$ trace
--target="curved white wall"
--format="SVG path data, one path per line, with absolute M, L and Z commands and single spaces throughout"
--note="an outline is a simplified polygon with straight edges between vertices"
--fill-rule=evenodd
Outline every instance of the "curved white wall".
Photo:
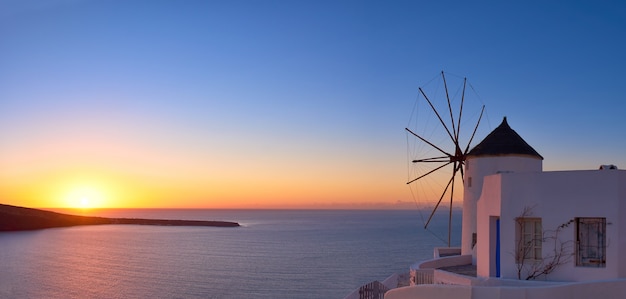
M 626 293 L 626 279 L 581 283 L 554 285 L 542 287 L 534 286 L 523 287 L 523 286 L 512 287 L 500 286 L 494 287 L 472 286 L 446 285 L 423 285 L 399 288 L 391 290 L 385 294 L 385 299 L 434 299 L 447 298 L 468 299 L 472 298 L 489 299 L 509 299 L 513 298 L 522 299 L 547 299 L 560 298 L 577 299 L 602 298 L 621 299 Z

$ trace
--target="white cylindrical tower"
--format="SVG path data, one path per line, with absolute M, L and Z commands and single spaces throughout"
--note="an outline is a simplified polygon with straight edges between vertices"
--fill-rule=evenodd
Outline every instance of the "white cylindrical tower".
M 474 265 L 476 261 L 477 219 L 477 202 L 481 195 L 484 176 L 504 172 L 542 172 L 542 163 L 543 157 L 529 145 L 508 125 L 506 117 L 504 117 L 502 123 L 468 153 L 465 162 L 465 171 L 462 226 L 462 245 L 461 250 L 463 255 L 472 254 Z

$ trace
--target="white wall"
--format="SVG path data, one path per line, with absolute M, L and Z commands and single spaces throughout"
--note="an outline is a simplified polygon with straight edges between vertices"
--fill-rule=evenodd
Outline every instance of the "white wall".
M 440 299 L 444 298 L 467 299 L 475 298 L 482 299 L 552 299 L 557 298 L 580 299 L 598 298 L 607 299 L 623 299 L 626 292 L 626 280 L 617 280 L 569 284 L 545 286 L 541 287 L 534 285 L 530 285 L 526 287 L 507 287 L 503 286 L 493 287 L 469 286 L 439 285 L 423 285 L 393 289 L 389 291 L 385 294 L 385 299 Z
M 491 224 L 491 217 L 500 217 L 501 179 L 501 175 L 493 175 L 485 178 L 484 183 L 487 187 L 482 189 L 483 194 L 477 204 L 477 229 L 479 233 L 477 235 L 476 256 L 477 274 L 478 277 L 492 277 L 496 275 L 495 262 L 495 250 L 494 246 L 495 232 Z
M 431 285 L 419 285 L 394 289 L 387 292 L 384 297 L 386 299 L 437 299 L 445 298 L 466 299 L 472 299 L 472 288 L 469 286 L 443 285 L 437 285 L 433 284 Z
M 469 156 L 466 161 L 463 207 L 462 232 L 462 254 L 474 254 L 474 265 L 476 262 L 476 249 L 472 249 L 472 234 L 477 232 L 476 212 L 477 206 L 477 202 L 482 192 L 483 177 L 501 172 L 538 172 L 542 171 L 542 160 L 536 157 L 526 156 L 517 156 L 509 155 L 507 156 Z
M 619 188 L 619 213 L 619 217 L 621 221 L 614 224 L 613 229 L 617 230 L 619 240 L 615 242 L 616 246 L 620 249 L 622 254 L 618 258 L 618 277 L 626 278 L 626 218 L 624 218 L 626 215 L 626 171 L 619 171 L 619 177 L 618 179 L 620 183 Z
M 562 265 L 544 279 L 559 281 L 576 281 L 606 279 L 625 277 L 620 269 L 624 264 L 624 258 L 619 257 L 620 248 L 625 253 L 624 241 L 619 238 L 620 218 L 626 217 L 625 208 L 620 205 L 626 198 L 619 197 L 624 188 L 620 186 L 620 177 L 622 185 L 626 184 L 624 171 L 610 170 L 592 170 L 531 173 L 504 173 L 487 177 L 483 189 L 483 196 L 479 201 L 479 248 L 477 271 L 479 276 L 493 275 L 492 268 L 493 252 L 481 247 L 483 243 L 488 245 L 490 232 L 488 222 L 489 216 L 500 216 L 501 273 L 503 278 L 517 279 L 517 270 L 515 262 L 515 218 L 520 216 L 526 207 L 532 208 L 532 217 L 541 217 L 543 231 L 552 230 L 576 217 L 607 217 L 607 244 L 606 253 L 607 263 L 605 268 L 575 267 L 575 255 L 567 264 Z M 575 241 L 575 224 L 573 223 L 561 231 L 561 241 Z M 549 242 L 543 242 L 543 257 L 548 256 L 554 247 Z M 501 206 L 497 208 L 497 202 L 501 200 Z M 572 254 L 576 247 L 572 244 Z

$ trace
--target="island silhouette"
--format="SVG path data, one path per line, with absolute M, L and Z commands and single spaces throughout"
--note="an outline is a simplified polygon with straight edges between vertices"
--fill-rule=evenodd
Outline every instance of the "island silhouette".
M 102 225 L 106 224 L 127 225 L 148 225 L 171 226 L 198 226 L 221 227 L 240 227 L 239 223 L 235 222 L 221 221 L 187 220 L 142 219 L 140 218 L 112 218 L 72 215 L 37 209 L 0 204 L 0 231 L 15 231 L 34 230 L 50 228 L 78 226 L 83 225 Z

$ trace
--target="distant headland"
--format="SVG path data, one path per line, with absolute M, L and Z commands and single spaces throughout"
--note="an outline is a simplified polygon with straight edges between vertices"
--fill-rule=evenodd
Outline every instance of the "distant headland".
M 84 225 L 121 224 L 144 225 L 175 226 L 198 226 L 221 227 L 240 227 L 239 223 L 235 222 L 219 221 L 185 220 L 140 219 L 136 218 L 111 218 L 84 216 L 71 215 L 36 209 L 8 205 L 0 204 L 0 231 L 13 231 L 34 230 L 50 228 L 65 227 Z

